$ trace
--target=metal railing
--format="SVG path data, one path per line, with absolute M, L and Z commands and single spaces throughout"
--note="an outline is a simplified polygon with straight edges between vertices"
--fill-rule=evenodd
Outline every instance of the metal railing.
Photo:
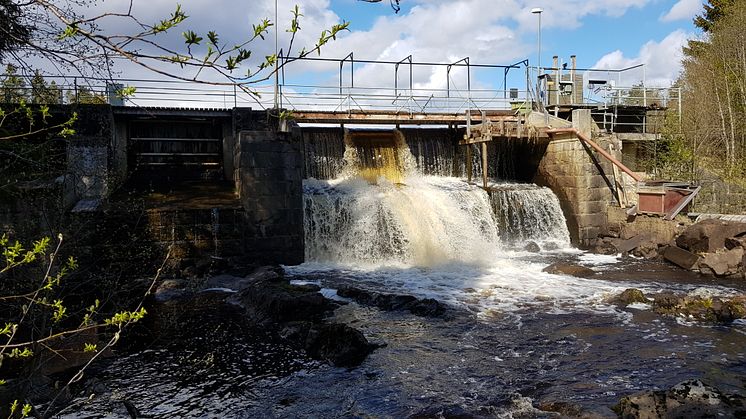
M 351 53 L 341 59 L 317 57 L 285 57 L 280 50 L 276 84 L 227 85 L 181 81 L 169 79 L 119 79 L 115 81 L 92 77 L 44 77 L 44 87 L 40 89 L 38 78 L 35 85 L 31 75 L 16 76 L 22 83 L 1 83 L 0 88 L 0 102 L 9 102 L 23 98 L 28 102 L 45 101 L 56 103 L 105 103 L 124 106 L 152 106 L 190 108 L 228 108 L 239 107 L 270 108 L 276 105 L 284 109 L 346 112 L 375 110 L 399 113 L 462 113 L 467 110 L 531 109 L 536 106 L 542 110 L 553 104 L 563 105 L 592 107 L 594 115 L 608 131 L 613 131 L 627 124 L 642 125 L 642 132 L 647 132 L 648 123 L 646 115 L 639 123 L 621 120 L 618 107 L 629 106 L 669 108 L 675 105 L 680 110 L 680 88 L 652 88 L 641 85 L 626 87 L 618 86 L 622 73 L 645 67 L 640 65 L 619 70 L 544 68 L 545 74 L 538 84 L 532 81 L 536 69 L 525 60 L 509 65 L 473 64 L 468 57 L 451 63 L 416 62 L 411 55 L 399 61 L 359 60 Z M 324 66 L 324 74 L 337 73 L 339 82 L 313 83 L 292 81 L 290 69 L 305 75 L 306 65 Z M 359 72 L 372 69 L 382 86 L 362 86 L 359 74 L 356 86 L 356 65 Z M 501 85 L 500 89 L 473 87 L 473 78 L 478 70 L 481 80 L 498 78 L 492 85 Z M 415 84 L 415 75 L 428 77 L 429 85 L 443 88 L 422 87 Z M 569 83 L 565 79 L 569 71 L 572 86 L 569 93 L 558 89 Z M 508 88 L 508 75 L 513 71 L 512 84 L 524 85 L 519 88 Z M 581 75 L 582 92 L 572 92 L 577 88 L 576 75 Z M 608 73 L 606 78 L 593 78 L 594 70 Z M 552 90 L 547 82 L 552 78 L 559 81 Z M 381 83 L 382 79 L 389 79 L 391 83 Z M 615 74 L 618 81 L 609 80 Z M 2 75 L 0 81 L 9 77 Z

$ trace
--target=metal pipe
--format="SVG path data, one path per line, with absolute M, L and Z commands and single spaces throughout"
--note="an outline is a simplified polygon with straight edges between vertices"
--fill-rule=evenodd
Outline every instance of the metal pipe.
M 413 78 L 412 73 L 412 66 L 411 64 L 414 56 L 410 55 L 409 56 L 401 60 L 395 64 L 395 97 L 398 97 L 398 71 L 400 64 L 405 63 L 403 62 L 408 61 L 410 65 L 410 94 L 411 96 L 412 86 L 412 82 Z
M 469 73 L 469 56 L 464 58 L 447 65 L 447 97 L 450 97 L 450 71 L 452 67 L 457 65 L 462 62 L 464 62 L 467 67 L 467 70 L 468 84 L 470 88 L 470 77 L 468 73 Z
M 339 91 L 341 96 L 343 94 L 342 87 L 342 73 L 344 62 L 348 59 L 352 60 L 351 61 L 351 88 L 354 88 L 354 77 L 353 73 L 354 69 L 353 52 L 351 52 L 339 62 L 340 66 L 339 75 Z
M 555 129 L 550 129 L 546 131 L 549 135 L 565 133 L 569 134 L 573 134 L 579 138 L 582 141 L 589 145 L 605 158 L 618 167 L 624 172 L 638 182 L 642 180 L 641 178 L 630 169 L 607 152 L 596 143 L 574 128 L 559 128 Z
M 274 24 L 275 30 L 275 61 L 274 70 L 275 74 L 274 99 L 274 108 L 278 110 L 279 104 L 279 82 L 278 65 L 277 58 L 279 50 L 278 31 L 278 0 L 275 0 L 274 4 L 275 8 L 275 20 Z
M 570 55 L 571 64 L 571 68 L 570 77 L 572 85 L 571 104 L 575 104 L 576 102 L 575 80 L 576 74 L 576 55 Z M 582 103 L 583 98 L 583 94 L 582 89 L 583 84 L 581 82 L 580 102 Z

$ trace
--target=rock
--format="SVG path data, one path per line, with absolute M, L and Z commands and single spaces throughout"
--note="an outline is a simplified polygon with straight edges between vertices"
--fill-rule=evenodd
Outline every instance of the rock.
M 557 262 L 550 265 L 543 269 L 543 273 L 544 272 L 561 275 L 560 274 L 568 275 L 576 277 L 587 278 L 595 275 L 595 271 L 589 268 L 569 263 Z
M 180 279 L 169 279 L 162 281 L 154 293 L 155 300 L 159 303 L 167 303 L 171 301 L 179 301 L 191 296 L 192 293 L 186 290 L 187 285 L 187 281 Z
M 338 306 L 323 297 L 320 293 L 302 288 L 297 288 L 285 283 L 274 283 L 266 281 L 258 281 L 240 291 L 230 298 L 230 302 L 237 304 L 245 309 L 250 319 L 259 324 L 282 323 L 296 321 L 319 321 L 323 318 L 324 314 Z
M 603 237 L 595 240 L 590 250 L 594 253 L 608 255 L 614 255 L 620 253 L 620 252 L 617 246 L 620 242 L 619 238 L 615 238 Z
M 684 418 L 725 417 L 746 417 L 746 398 L 738 395 L 727 395 L 715 388 L 707 385 L 699 380 L 689 380 L 678 384 L 666 391 L 648 391 L 625 397 L 615 406 L 615 410 L 621 418 Z
M 737 297 L 727 300 L 723 300 L 717 297 L 712 298 L 708 297 L 695 296 L 683 297 L 668 293 L 664 293 L 656 296 L 653 303 L 654 311 L 660 314 L 673 315 L 679 315 L 700 321 L 720 323 L 730 323 L 737 319 L 746 318 L 746 298 L 741 297 Z
M 337 295 L 354 300 L 360 304 L 365 305 L 374 306 L 385 311 L 391 311 L 406 310 L 416 315 L 426 317 L 435 317 L 443 315 L 446 311 L 446 307 L 435 299 L 426 299 L 420 300 L 415 297 L 410 295 L 388 294 L 379 293 L 351 287 L 343 287 L 337 290 Z
M 728 250 L 715 253 L 707 253 L 699 263 L 700 269 L 707 268 L 713 272 L 716 276 L 726 276 L 735 274 L 743 271 L 744 267 L 742 263 L 745 251 L 744 248 L 738 247 L 731 250 Z
M 688 251 L 675 246 L 668 246 L 663 253 L 663 257 L 670 262 L 671 262 L 684 269 L 691 270 L 697 267 L 700 258 L 699 256 Z
M 524 250 L 528 252 L 535 253 L 539 253 L 541 250 L 540 246 L 536 243 L 532 241 L 530 241 L 525 245 Z
M 626 252 L 630 252 L 632 250 L 637 248 L 646 242 L 651 242 L 651 235 L 647 234 L 642 234 L 620 242 L 617 246 L 618 251 L 622 253 Z
M 446 309 L 441 303 L 436 300 L 432 299 L 424 299 L 416 302 L 408 306 L 409 311 L 418 316 L 427 317 L 435 317 L 440 316 L 445 313 Z
M 661 293 L 654 296 L 653 306 L 656 311 L 660 313 L 669 312 L 674 310 L 683 302 L 683 297 L 678 296 L 672 293 Z
M 629 288 L 624 291 L 619 295 L 612 301 L 617 304 L 622 306 L 626 306 L 635 303 L 643 303 L 647 304 L 651 302 L 649 300 L 641 290 L 633 288 Z
M 639 257 L 646 259 L 654 259 L 659 256 L 658 249 L 658 244 L 652 240 L 646 240 L 641 243 L 635 248 L 631 252 L 634 256 Z
M 234 291 L 238 291 L 244 288 L 249 285 L 252 281 L 248 278 L 243 278 L 230 275 L 226 274 L 220 274 L 222 275 L 213 276 L 207 279 L 207 280 L 202 288 L 209 289 L 217 288 L 220 289 L 229 289 Z
M 718 299 L 713 299 L 712 306 L 711 308 L 718 322 L 725 323 L 730 323 L 736 320 L 746 318 L 746 305 L 736 299 L 725 301 Z
M 735 237 L 746 233 L 746 223 L 731 222 L 714 219 L 699 222 L 687 228 L 676 239 L 676 245 L 693 253 L 713 253 L 723 248 L 727 238 Z
M 742 248 L 746 249 L 746 235 L 741 235 L 737 237 L 726 238 L 724 246 L 725 245 L 725 249 L 731 250 L 737 248 Z
M 322 324 L 313 326 L 308 332 L 305 342 L 305 348 L 309 355 L 315 358 L 325 360 L 336 366 L 345 367 L 353 367 L 359 365 L 367 356 L 371 352 L 373 348 L 361 332 L 344 324 L 334 323 Z
M 558 244 L 555 242 L 548 242 L 544 243 L 544 249 L 548 251 L 551 251 L 556 250 L 559 248 L 559 244 Z

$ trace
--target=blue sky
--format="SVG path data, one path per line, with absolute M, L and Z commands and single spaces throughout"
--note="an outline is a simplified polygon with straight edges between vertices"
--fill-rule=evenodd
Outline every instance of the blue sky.
M 495 64 L 507 64 L 527 57 L 534 66 L 537 60 L 536 16 L 527 11 L 536 6 L 544 8 L 542 27 L 542 65 L 550 64 L 553 54 L 567 60 L 572 53 L 578 55 L 578 67 L 599 67 L 618 68 L 645 62 L 648 67 L 649 82 L 664 85 L 671 82 L 680 69 L 680 46 L 686 39 L 698 35 L 691 21 L 694 15 L 701 12 L 701 2 L 697 0 L 669 1 L 620 0 L 587 2 L 532 1 L 493 1 L 489 2 L 467 1 L 402 1 L 402 10 L 396 15 L 385 0 L 376 4 L 368 4 L 355 0 L 332 0 L 328 7 L 341 18 L 350 21 L 352 33 L 368 32 L 374 35 L 378 20 L 397 21 L 414 20 L 414 16 L 424 9 L 436 10 L 446 3 L 463 3 L 465 8 L 479 9 L 487 4 L 487 8 L 513 7 L 502 15 L 496 14 L 490 23 L 497 23 L 512 31 L 516 51 L 497 50 L 472 57 L 472 62 Z M 438 61 L 447 62 L 459 49 L 457 40 L 451 45 L 443 45 L 443 54 Z M 355 51 L 357 57 L 374 58 L 379 51 Z M 428 33 L 415 33 L 411 37 L 427 37 Z M 478 37 L 480 31 L 477 23 L 472 33 Z M 580 10 L 589 3 L 596 3 L 588 10 Z M 412 52 L 418 61 L 418 48 L 413 48 Z M 465 48 L 460 57 L 472 52 Z M 428 59 L 433 55 L 429 50 L 425 55 Z M 641 51 L 647 43 L 649 51 Z M 569 8 L 563 8 L 562 3 L 567 3 Z M 641 74 L 632 76 L 642 78 Z

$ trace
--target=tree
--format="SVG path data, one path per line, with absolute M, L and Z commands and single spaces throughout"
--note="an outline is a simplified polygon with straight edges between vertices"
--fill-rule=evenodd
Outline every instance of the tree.
M 398 13 L 401 9 L 400 4 L 400 0 L 389 0 L 391 6 L 395 13 Z M 360 1 L 371 3 L 378 3 L 382 1 L 383 0 L 357 0 Z
M 0 61 L 10 64 L 2 85 L 2 95 L 11 106 L 0 107 L 0 153 L 11 157 L 0 161 L 1 169 L 12 174 L 13 178 L 0 184 L 0 193 L 9 184 L 37 176 L 36 168 L 44 169 L 39 159 L 28 153 L 32 150 L 47 150 L 47 141 L 68 136 L 72 133 L 76 115 L 61 121 L 53 121 L 47 103 L 62 97 L 57 86 L 47 82 L 31 63 L 42 57 L 61 71 L 80 75 L 96 75 L 110 80 L 115 72 L 113 57 L 120 57 L 164 77 L 201 83 L 235 86 L 251 94 L 251 84 L 268 78 L 280 67 L 275 54 L 253 59 L 250 46 L 264 38 L 275 24 L 264 18 L 254 24 L 244 40 L 225 40 L 215 31 L 200 33 L 187 29 L 183 31 L 181 48 L 173 48 L 160 43 L 163 34 L 182 27 L 189 16 L 177 5 L 171 14 L 153 22 L 146 22 L 131 13 L 134 0 L 122 12 L 109 12 L 94 16 L 84 16 L 79 11 L 88 2 L 84 0 L 0 0 Z M 74 308 L 68 302 L 66 291 L 60 287 L 75 262 L 56 264 L 61 236 L 54 250 L 50 250 L 50 240 L 42 238 L 27 247 L 2 235 L 0 250 L 7 264 L 0 266 L 0 311 L 7 324 L 0 327 L 0 359 L 28 360 L 58 338 L 102 327 L 107 330 L 103 346 L 91 341 L 81 348 L 97 357 L 118 340 L 124 327 L 145 316 L 141 300 L 134 308 L 115 309 L 110 306 L 106 310 L 94 300 L 86 307 L 79 302 Z M 323 30 L 315 44 L 301 49 L 296 55 L 302 57 L 318 51 L 348 27 L 347 21 Z M 291 35 L 285 55 L 291 55 L 302 15 L 296 6 L 288 28 Z M 75 102 L 93 103 L 101 101 L 102 97 L 90 89 L 78 88 Z M 10 407 L 11 415 L 30 415 L 31 406 L 22 401 L 24 394 L 20 394 Z M 105 30 L 104 20 L 120 20 L 118 27 L 136 27 L 128 33 L 112 33 Z M 82 377 L 81 370 L 62 385 L 64 389 Z M 38 412 L 43 417 L 54 412 L 55 404 L 53 400 L 46 412 Z M 160 269 L 144 293 L 150 294 L 159 275 Z M 25 143 L 32 144 L 21 152 L 15 147 Z M 16 170 L 16 163 L 25 165 L 29 170 Z M 36 262 L 43 269 L 30 270 Z M 72 316 L 75 311 L 82 312 L 80 317 Z
M 26 87 L 24 79 L 17 74 L 17 67 L 11 64 L 7 64 L 5 71 L 5 75 L 0 86 L 0 90 L 3 103 L 17 103 L 26 98 Z
M 724 185 L 711 193 L 730 195 L 732 186 L 737 189 L 746 187 L 746 77 L 746 34 L 743 30 L 746 25 L 746 2 L 732 1 L 710 1 L 710 5 L 706 6 L 704 15 L 696 18 L 695 23 L 706 32 L 707 38 L 694 44 L 690 43 L 683 65 L 683 71 L 679 83 L 682 90 L 682 130 L 667 135 L 667 140 L 675 140 L 681 155 L 691 156 L 692 177 L 697 178 L 713 178 Z M 729 208 L 712 208 L 713 211 L 746 211 L 746 201 L 734 199 L 719 199 L 718 202 L 730 202 L 735 205 Z
M 3 56 L 11 50 L 28 41 L 31 32 L 34 27 L 21 18 L 22 12 L 21 6 L 12 0 L 0 0 L 0 36 L 0 62 L 2 62 Z
M 65 389 L 82 377 L 84 371 L 91 363 L 115 344 L 120 338 L 124 328 L 142 319 L 146 313 L 143 300 L 132 310 L 119 311 L 109 316 L 102 315 L 101 301 L 97 299 L 80 310 L 69 310 L 69 305 L 61 298 L 58 290 L 66 277 L 77 268 L 77 261 L 71 257 L 62 263 L 57 262 L 63 237 L 59 235 L 54 246 L 49 238 L 43 238 L 26 247 L 18 241 L 12 241 L 4 233 L 0 238 L 0 252 L 3 256 L 4 264 L 0 266 L 0 274 L 3 306 L 4 326 L 0 328 L 0 339 L 5 339 L 0 346 L 0 367 L 6 362 L 30 360 L 40 351 L 62 338 L 88 331 L 94 332 L 89 341 L 80 344 L 78 351 L 91 354 L 84 366 L 63 385 Z M 25 417 L 32 413 L 33 405 L 15 399 L 9 407 L 9 417 Z M 55 398 L 43 412 L 37 412 L 39 417 L 46 417 L 56 409 Z M 148 291 L 152 290 L 170 253 L 152 279 Z M 99 329 L 108 329 L 107 338 L 100 343 L 97 338 L 103 336 Z M 32 275 L 11 277 L 12 272 L 20 270 Z M 5 379 L 0 379 L 0 386 L 9 384 Z M 25 374 L 32 373 L 26 368 Z M 39 269 L 33 269 L 35 263 Z
M 31 93 L 30 102 L 36 104 L 62 104 L 62 90 L 57 85 L 54 80 L 47 84 L 46 80 L 39 71 L 36 71 L 31 81 Z
M 713 30 L 716 23 L 725 16 L 727 8 L 731 7 L 738 0 L 708 0 L 708 2 L 703 5 L 704 9 L 704 13 L 695 17 L 693 22 L 695 26 L 707 33 L 711 33 Z

